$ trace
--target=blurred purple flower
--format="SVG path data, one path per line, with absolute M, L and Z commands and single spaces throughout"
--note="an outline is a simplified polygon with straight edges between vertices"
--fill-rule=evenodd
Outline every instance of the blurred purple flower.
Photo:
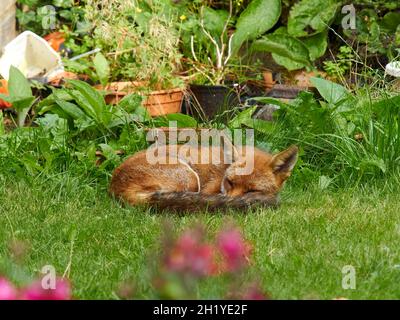
M 203 276 L 212 274 L 215 268 L 214 261 L 214 251 L 212 246 L 204 243 L 198 233 L 190 231 L 188 231 L 174 243 L 165 256 L 165 266 L 169 271 L 178 272 L 187 272 L 195 276 Z
M 249 258 L 251 251 L 251 247 L 243 238 L 242 234 L 239 229 L 233 228 L 220 232 L 217 238 L 217 246 L 223 256 L 225 260 L 225 270 L 227 271 L 234 272 L 239 270 L 249 262 Z
M 36 281 L 24 289 L 22 290 L 21 297 L 22 300 L 71 300 L 71 289 L 70 285 L 68 281 L 63 279 L 57 279 L 55 289 L 44 289 L 42 286 L 41 281 Z
M 0 300 L 16 300 L 17 298 L 17 291 L 16 289 L 11 282 L 10 283 L 7 279 L 0 277 Z
M 253 285 L 245 292 L 242 298 L 244 300 L 265 300 L 270 298 L 256 285 Z

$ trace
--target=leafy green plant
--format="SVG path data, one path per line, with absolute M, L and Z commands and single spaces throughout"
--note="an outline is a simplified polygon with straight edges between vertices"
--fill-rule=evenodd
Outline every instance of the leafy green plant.
M 229 11 L 222 9 L 213 9 L 202 5 L 198 12 L 187 14 L 190 17 L 185 21 L 181 23 L 182 36 L 185 55 L 191 57 L 190 62 L 194 69 L 194 73 L 206 80 L 202 82 L 217 85 L 222 84 L 230 70 L 234 69 L 234 62 L 239 60 L 238 53 L 243 44 L 256 38 L 271 29 L 277 22 L 279 18 L 281 10 L 281 5 L 280 0 L 252 0 L 248 5 L 239 15 L 236 19 L 233 15 L 233 3 L 230 1 Z M 234 27 L 235 32 L 231 32 Z
M 149 87 L 153 89 L 168 89 L 174 87 L 181 87 L 183 83 L 179 76 L 181 55 L 179 51 L 179 34 L 175 22 L 178 18 L 174 15 L 166 14 L 167 2 L 158 1 L 150 2 L 144 1 L 140 2 L 120 0 L 114 1 L 88 0 L 85 9 L 87 21 L 92 27 L 91 32 L 96 47 L 101 48 L 104 59 L 98 55 L 94 62 L 98 77 L 104 85 L 108 73 L 110 81 L 140 81 L 147 82 Z M 109 69 L 105 72 L 106 60 L 108 61 Z
M 69 122 L 72 128 L 75 128 L 79 133 L 85 131 L 99 131 L 103 136 L 117 127 L 134 122 L 144 122 L 149 120 L 150 118 L 146 110 L 141 105 L 141 96 L 134 94 L 126 96 L 117 106 L 107 105 L 104 100 L 103 96 L 98 91 L 88 84 L 82 81 L 76 80 L 68 80 L 69 87 L 62 89 L 54 89 L 52 94 L 39 104 L 39 114 L 42 115 L 49 112 L 55 114 Z
M 93 63 L 96 73 L 98 79 L 100 83 L 104 86 L 108 83 L 110 75 L 110 66 L 108 61 L 104 56 L 103 54 L 99 53 L 97 53 L 95 57 L 93 59 Z
M 0 94 L 0 98 L 12 104 L 13 108 L 17 111 L 18 116 L 17 123 L 19 127 L 24 126 L 28 113 L 36 101 L 36 98 L 33 96 L 31 86 L 29 82 L 22 73 L 20 70 L 12 66 L 10 68 L 8 85 L 9 95 Z
M 330 77 L 337 79 L 344 79 L 344 76 L 351 70 L 355 56 L 352 48 L 347 46 L 341 46 L 335 60 L 328 60 L 323 62 L 324 66 L 324 69 Z
M 397 1 L 381 1 L 359 0 L 352 4 L 356 6 L 356 28 L 353 30 L 343 30 L 343 34 L 348 43 L 357 43 L 357 50 L 361 60 L 365 61 L 374 60 L 388 57 L 391 61 L 398 55 L 397 50 L 400 46 L 400 14 L 398 11 L 399 5 Z
M 332 0 L 323 1 L 319 0 L 301 0 L 292 7 L 290 11 L 287 28 L 288 30 L 288 34 L 294 37 L 307 37 L 315 35 L 325 31 L 336 15 L 337 10 L 340 5 L 340 1 Z
M 18 23 L 21 30 L 30 30 L 42 36 L 59 29 L 66 28 L 69 30 L 78 30 L 83 28 L 84 24 L 84 20 L 83 1 L 65 0 L 17 0 L 18 7 L 17 14 Z
M 334 0 L 325 1 L 323 0 L 302 0 L 291 7 L 288 19 L 287 27 L 281 27 L 271 34 L 265 35 L 253 42 L 251 49 L 257 51 L 270 52 L 275 62 L 289 70 L 294 70 L 301 69 L 305 67 L 309 69 L 313 68 L 313 62 L 324 55 L 327 48 L 327 30 L 331 22 L 333 21 L 340 3 Z
M 375 91 L 374 95 L 366 89 L 358 89 L 354 94 L 341 85 L 319 78 L 312 78 L 312 82 L 317 89 L 322 99 L 318 101 L 312 93 L 302 92 L 292 103 L 287 103 L 271 98 L 262 97 L 255 99 L 259 103 L 272 104 L 278 107 L 275 113 L 275 121 L 265 125 L 259 121 L 262 129 L 257 131 L 263 135 L 257 141 L 267 141 L 273 150 L 280 150 L 293 142 L 301 146 L 301 157 L 298 168 L 299 176 L 314 177 L 324 185 L 329 181 L 329 185 L 346 186 L 352 186 L 358 183 L 391 176 L 398 173 L 400 148 L 400 108 L 400 100 L 398 96 L 388 96 L 386 92 Z M 250 127 L 253 122 L 251 110 L 246 114 L 242 113 L 240 123 Z

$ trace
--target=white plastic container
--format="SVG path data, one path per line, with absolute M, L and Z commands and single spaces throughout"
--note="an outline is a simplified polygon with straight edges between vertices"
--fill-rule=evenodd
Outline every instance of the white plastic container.
M 36 78 L 49 79 L 64 71 L 60 55 L 42 38 L 34 33 L 29 31 L 25 31 L 5 46 L 3 55 L 0 59 L 0 74 L 4 79 L 8 80 L 10 66 L 12 65 L 17 68 L 28 78 Z
M 386 65 L 385 72 L 386 70 L 386 74 L 388 74 L 394 77 L 400 78 L 400 61 L 394 61 Z

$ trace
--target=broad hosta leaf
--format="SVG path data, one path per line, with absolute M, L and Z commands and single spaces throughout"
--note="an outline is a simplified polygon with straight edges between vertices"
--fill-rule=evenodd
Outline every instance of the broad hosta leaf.
M 220 36 L 223 30 L 224 26 L 228 19 L 229 15 L 228 11 L 222 10 L 215 10 L 211 8 L 205 6 L 204 11 L 204 17 L 203 15 L 204 22 L 204 26 L 206 30 L 210 31 L 211 34 L 215 36 Z
M 340 3 L 336 0 L 302 0 L 293 6 L 290 12 L 288 22 L 288 30 L 289 34 L 295 37 L 301 37 L 313 35 L 321 32 L 327 29 L 327 28 L 334 18 Z
M 274 53 L 272 53 L 272 57 L 276 63 L 286 68 L 287 70 L 292 71 L 302 69 L 306 67 L 307 65 L 308 64 L 297 62 L 291 59 L 284 56 L 279 55 Z
M 315 87 L 316 87 L 320 94 L 328 103 L 333 104 L 337 104 L 345 99 L 349 97 L 349 93 L 347 89 L 341 85 L 321 78 L 312 77 L 310 80 Z
M 288 59 L 280 59 L 280 62 L 286 62 L 289 60 L 295 65 L 303 67 L 306 66 L 311 66 L 311 63 L 309 59 L 309 51 L 301 41 L 295 38 L 288 36 L 284 35 L 280 33 L 269 34 L 255 41 L 250 49 L 257 51 L 263 51 L 270 52 L 279 59 L 280 57 Z
M 94 68 L 95 66 L 96 73 L 100 81 L 103 86 L 106 85 L 109 79 L 110 73 L 110 67 L 108 62 L 104 55 L 99 52 L 100 53 L 97 53 L 93 60 Z
M 384 29 L 390 32 L 395 32 L 397 28 L 400 24 L 400 13 L 396 12 L 390 12 L 385 15 L 380 24 L 383 30 Z
M 236 24 L 236 31 L 233 37 L 232 44 L 233 53 L 237 51 L 245 41 L 255 39 L 273 27 L 277 22 L 281 13 L 281 0 L 253 0 L 242 13 L 239 17 Z
M 11 96 L 14 101 L 18 99 L 25 99 L 29 97 L 32 97 L 32 91 L 29 82 L 19 69 L 18 69 L 11 65 L 10 69 L 8 87 L 10 98 Z
M 95 89 L 88 84 L 82 81 L 76 80 L 70 80 L 67 82 L 72 85 L 75 90 L 72 90 L 70 93 L 74 98 L 79 105 L 85 112 L 88 115 L 92 118 L 97 122 L 102 124 L 106 126 L 111 119 L 111 114 L 109 111 L 110 106 L 107 106 L 102 95 Z
M 93 107 L 78 90 L 72 90 L 71 89 L 70 94 L 74 99 L 75 101 L 79 106 L 85 113 L 88 117 L 97 121 L 98 121 L 96 112 L 93 108 Z
M 68 80 L 68 83 L 72 84 L 73 87 L 83 95 L 93 108 L 97 114 L 99 114 L 103 111 L 105 106 L 105 102 L 103 96 L 95 89 L 87 83 L 79 80 Z
M 34 99 L 36 98 L 32 96 L 30 97 L 14 99 L 12 101 L 12 105 L 16 110 L 20 112 L 20 111 L 28 109 L 29 110 L 32 106 L 36 99 Z
M 50 110 L 56 104 L 55 100 L 55 96 L 54 93 L 56 93 L 58 99 L 60 99 L 66 101 L 72 101 L 73 99 L 67 91 L 68 90 L 58 90 L 53 88 L 53 93 L 51 94 L 47 97 L 39 102 L 36 107 L 36 110 L 39 115 L 42 115 Z
M 75 104 L 61 99 L 55 94 L 55 101 L 58 106 L 70 117 L 76 120 L 81 118 L 85 118 L 86 116 L 84 112 L 76 105 Z
M 13 101 L 13 100 L 10 96 L 2 94 L 0 94 L 0 99 L 10 103 L 14 102 Z
M 315 35 L 304 39 L 303 42 L 307 48 L 309 52 L 309 56 L 311 61 L 315 61 L 317 59 L 321 57 L 325 54 L 328 45 L 327 36 L 327 31 L 322 32 Z
M 5 100 L 12 103 L 12 105 L 18 112 L 18 126 L 21 127 L 25 124 L 25 120 L 31 107 L 32 107 L 35 101 L 35 98 L 32 94 L 31 86 L 29 82 L 19 69 L 18 69 L 11 65 L 9 75 L 10 75 L 8 83 L 9 97 L 4 99 Z

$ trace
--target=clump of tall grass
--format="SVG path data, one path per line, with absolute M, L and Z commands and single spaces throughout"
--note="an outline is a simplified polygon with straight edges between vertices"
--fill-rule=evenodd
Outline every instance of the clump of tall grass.
M 271 142 L 274 148 L 280 149 L 290 143 L 295 143 L 301 146 L 301 158 L 297 176 L 302 180 L 321 177 L 325 177 L 338 186 L 351 186 L 364 182 L 369 182 L 398 175 L 400 165 L 400 97 L 393 88 L 393 81 L 378 72 L 371 73 L 371 69 L 366 67 L 362 73 L 358 74 L 358 81 L 351 84 L 345 82 L 343 86 L 323 79 L 312 79 L 321 97 L 313 93 L 303 92 L 292 102 L 287 104 L 279 102 L 280 109 L 276 111 L 276 122 L 272 129 L 264 138 Z

